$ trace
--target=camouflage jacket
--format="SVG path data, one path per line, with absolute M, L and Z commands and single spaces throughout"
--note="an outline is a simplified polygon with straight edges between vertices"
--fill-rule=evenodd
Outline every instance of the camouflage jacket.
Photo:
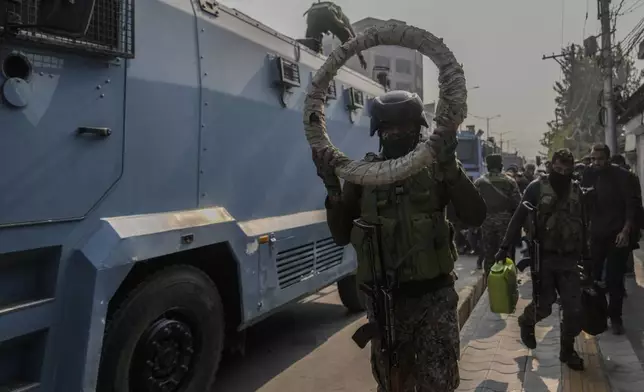
M 521 197 L 517 183 L 511 177 L 499 172 L 490 172 L 475 180 L 474 185 L 479 191 L 487 206 L 488 215 L 501 214 L 506 214 L 511 215 L 520 203 Z

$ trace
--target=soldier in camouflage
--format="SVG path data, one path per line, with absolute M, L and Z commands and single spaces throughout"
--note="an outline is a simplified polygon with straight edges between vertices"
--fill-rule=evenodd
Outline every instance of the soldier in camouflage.
M 525 165 L 525 169 L 517 179 L 517 184 L 521 193 L 523 193 L 527 187 L 535 178 L 535 172 L 536 168 L 534 164 L 529 163 Z
M 578 183 L 572 180 L 574 168 L 574 157 L 568 149 L 561 149 L 554 153 L 551 162 L 549 174 L 530 184 L 523 195 L 522 202 L 528 202 L 537 207 L 537 222 L 538 230 L 535 234 L 541 245 L 541 264 L 539 293 L 541 301 L 536 305 L 532 301 L 518 319 L 523 343 L 530 349 L 536 349 L 535 324 L 550 315 L 558 293 L 563 307 L 563 321 L 561 325 L 560 360 L 574 370 L 584 370 L 584 362 L 574 349 L 574 339 L 581 331 L 581 281 L 578 263 L 588 251 L 584 242 L 584 225 L 582 193 Z M 514 213 L 499 251 L 494 259 L 501 259 L 505 257 L 511 244 L 515 241 L 528 216 L 527 208 L 521 206 Z M 590 266 L 586 266 L 585 271 L 590 271 Z
M 381 342 L 379 336 L 372 337 L 372 370 L 381 392 L 387 391 L 390 380 L 395 391 L 440 392 L 453 392 L 460 382 L 457 362 L 460 356 L 457 308 L 458 296 L 454 288 L 454 265 L 457 255 L 453 240 L 453 229 L 446 219 L 446 207 L 450 201 L 459 220 L 470 226 L 479 226 L 485 218 L 486 205 L 456 159 L 456 130 L 440 126 L 430 137 L 429 142 L 437 157 L 435 163 L 408 179 L 386 186 L 360 186 L 346 182 L 342 190 L 333 168 L 333 154 L 329 151 L 314 151 L 313 158 L 329 194 L 325 203 L 329 228 L 337 245 L 352 244 L 356 250 L 358 261 L 357 281 L 369 286 L 371 281 L 370 264 L 364 233 L 351 223 L 358 218 L 381 226 L 382 240 L 381 246 L 385 267 L 395 274 L 397 283 L 393 296 L 394 327 L 396 336 L 395 353 L 399 361 L 396 377 L 387 378 L 388 356 L 380 350 Z M 371 107 L 371 134 L 379 134 L 382 154 L 367 154 L 366 160 L 373 161 L 399 158 L 412 151 L 421 139 L 421 127 L 428 125 L 423 110 L 422 100 L 415 94 L 403 91 L 391 91 L 375 99 Z M 369 321 L 374 324 L 373 303 L 369 302 Z
M 481 228 L 482 234 L 482 250 L 486 277 L 495 261 L 494 257 L 500 245 L 513 213 L 520 203 L 521 196 L 516 182 L 502 172 L 503 167 L 501 154 L 491 154 L 486 157 L 488 173 L 477 179 L 474 184 L 479 191 L 487 206 L 487 217 Z
M 330 33 L 339 39 L 343 44 L 356 36 L 349 19 L 343 12 L 341 7 L 329 1 L 319 1 L 315 3 L 303 14 L 307 17 L 307 28 L 304 40 L 297 40 L 316 52 L 322 52 L 322 39 L 324 34 Z M 359 51 L 357 54 L 362 68 L 367 69 L 367 64 L 362 54 Z

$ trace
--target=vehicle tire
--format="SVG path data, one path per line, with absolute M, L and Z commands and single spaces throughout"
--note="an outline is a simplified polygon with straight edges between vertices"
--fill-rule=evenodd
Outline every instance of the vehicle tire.
M 97 388 L 98 392 L 202 392 L 211 390 L 222 354 L 225 333 L 224 310 L 221 298 L 214 283 L 199 269 L 189 266 L 172 266 L 157 272 L 134 289 L 114 313 L 106 327 Z
M 366 296 L 358 287 L 356 275 L 354 274 L 343 278 L 337 282 L 338 292 L 342 303 L 350 312 L 361 312 L 366 310 Z

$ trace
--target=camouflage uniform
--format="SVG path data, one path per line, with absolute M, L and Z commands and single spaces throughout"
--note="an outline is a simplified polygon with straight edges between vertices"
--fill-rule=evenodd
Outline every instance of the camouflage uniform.
M 314 51 L 322 53 L 322 46 L 321 46 L 323 35 L 330 32 L 343 43 L 348 41 L 356 36 L 350 21 L 339 6 L 329 1 L 326 1 L 313 4 L 305 13 L 307 17 L 307 28 L 304 40 L 297 40 Z M 362 53 L 357 53 L 363 68 L 367 67 Z
M 453 287 L 447 287 L 418 298 L 402 298 L 395 303 L 396 334 L 400 344 L 397 354 L 400 359 L 400 377 L 403 381 L 399 390 L 404 392 L 427 391 L 453 391 L 459 386 L 459 375 L 458 360 L 460 356 L 460 347 L 457 312 L 458 295 Z M 379 340 L 373 340 L 371 350 L 372 372 L 379 385 L 386 385 L 387 363 L 388 358 L 381 354 Z M 369 306 L 368 317 L 373 321 L 373 314 Z M 378 389 L 382 392 L 383 388 Z
M 427 140 L 436 155 L 436 161 L 408 178 L 389 185 L 361 186 L 346 181 L 341 189 L 331 163 L 332 153 L 314 154 L 314 160 L 329 195 L 325 203 L 329 228 L 336 243 L 342 246 L 351 243 L 355 249 L 358 263 L 356 279 L 361 288 L 379 286 L 385 276 L 391 292 L 391 306 L 387 311 L 393 312 L 394 341 L 388 354 L 381 350 L 384 316 L 370 311 L 369 323 L 360 328 L 354 338 L 364 343 L 371 339 L 374 376 L 382 392 L 392 385 L 396 391 L 435 392 L 453 392 L 458 386 L 459 329 L 457 311 L 458 296 L 454 288 L 454 263 L 458 256 L 454 243 L 454 231 L 446 216 L 446 206 L 452 202 L 456 219 L 468 226 L 479 226 L 485 218 L 486 205 L 455 157 L 456 135 L 452 129 L 438 127 Z M 392 91 L 376 98 L 370 108 L 372 136 L 378 131 L 382 149 L 382 155 L 367 154 L 366 161 L 377 161 L 401 157 L 413 149 L 421 139 L 421 127 L 428 125 L 423 110 L 423 102 L 417 94 L 401 91 Z M 366 224 L 379 226 L 376 252 L 372 237 L 353 222 L 357 219 Z M 389 354 L 395 354 L 398 364 L 388 380 Z M 380 308 L 386 304 L 374 304 L 375 297 L 369 296 L 368 309 Z
M 540 286 L 535 288 L 540 296 L 539 304 L 531 302 L 518 319 L 521 330 L 521 339 L 527 347 L 533 349 L 537 346 L 534 330 L 535 324 L 550 315 L 558 293 L 560 298 L 563 312 L 563 320 L 560 326 L 561 340 L 560 360 L 575 370 L 582 370 L 584 365 L 582 360 L 574 350 L 574 339 L 581 331 L 581 278 L 578 264 L 585 253 L 584 235 L 583 196 L 577 182 L 572 182 L 569 189 L 559 197 L 548 176 L 543 177 L 528 186 L 521 200 L 537 207 L 537 228 L 536 237 L 540 242 L 541 259 Z M 499 253 L 506 251 L 528 218 L 528 211 L 524 208 L 519 208 L 513 216 L 502 244 Z M 572 162 L 572 154 L 568 153 L 569 158 Z
M 517 184 L 514 180 L 502 173 L 495 171 L 491 171 L 476 180 L 474 184 L 481 194 L 486 203 L 488 210 L 487 218 L 481 227 L 482 239 L 481 239 L 484 258 L 484 265 L 486 276 L 495 261 L 495 255 L 500 246 L 514 211 L 520 202 L 521 198 Z
M 537 309 L 533 301 L 527 306 L 519 320 L 527 325 L 533 325 L 551 314 L 551 308 L 556 300 L 558 291 L 563 310 L 563 322 L 561 328 L 562 341 L 574 339 L 581 331 L 581 292 L 580 271 L 578 265 L 581 255 L 583 223 L 582 218 L 582 195 L 577 183 L 573 183 L 567 199 L 559 201 L 547 178 L 543 178 L 537 183 L 539 187 L 538 217 L 540 230 L 538 237 L 542 243 L 542 262 L 540 294 L 540 302 Z
M 399 282 L 400 289 L 396 292 L 394 308 L 401 385 L 404 391 L 441 392 L 453 392 L 458 386 L 459 329 L 457 311 L 458 296 L 454 289 L 453 263 L 457 256 L 453 240 L 453 232 L 445 217 L 445 209 L 451 196 L 457 194 L 462 198 L 454 203 L 460 220 L 469 225 L 479 225 L 485 217 L 485 204 L 459 164 L 458 179 L 449 185 L 443 182 L 432 180 L 436 175 L 430 174 L 431 170 L 419 173 L 402 183 L 416 188 L 410 191 L 413 205 L 422 209 L 429 208 L 437 202 L 439 208 L 430 220 L 419 219 L 420 213 L 403 220 L 382 218 L 393 225 L 391 230 L 383 229 L 384 241 L 400 233 L 400 226 L 417 224 L 426 225 L 431 221 L 433 225 L 424 227 L 436 233 L 430 237 L 425 237 L 426 232 L 411 233 L 413 251 L 409 252 L 399 248 L 401 243 L 396 241 L 382 244 L 388 262 L 403 259 L 407 256 L 411 263 L 400 266 L 400 274 L 408 278 Z M 327 199 L 327 218 L 330 230 L 337 244 L 342 245 L 352 242 L 358 254 L 358 282 L 368 281 L 369 265 L 360 255 L 359 229 L 353 227 L 353 220 L 366 214 L 374 203 L 366 201 L 366 196 L 394 194 L 393 190 L 401 186 L 363 187 L 350 183 L 344 183 L 341 203 L 331 206 Z M 384 367 L 388 359 L 379 349 L 379 340 L 375 336 L 372 340 L 372 366 L 375 377 L 382 389 L 386 387 Z M 439 271 L 440 275 L 433 279 L 413 279 L 416 274 L 421 275 L 429 270 Z M 421 237 L 435 239 L 429 247 L 425 247 L 427 240 L 420 241 Z M 432 282 L 442 281 L 440 288 L 432 290 Z M 387 203 L 392 211 L 399 211 L 393 203 Z M 418 201 L 421 196 L 427 198 L 424 203 Z M 441 229 L 442 224 L 448 231 Z M 369 312 L 373 323 L 373 314 Z

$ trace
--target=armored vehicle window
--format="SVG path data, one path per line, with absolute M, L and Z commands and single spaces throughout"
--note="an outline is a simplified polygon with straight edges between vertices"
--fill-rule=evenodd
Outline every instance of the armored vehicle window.
M 10 28 L 17 32 L 14 39 L 32 42 L 40 45 L 60 47 L 62 49 L 102 56 L 130 58 L 134 56 L 133 27 L 133 0 L 77 0 L 73 3 L 58 3 L 51 0 L 22 0 L 22 4 L 7 3 L 6 9 L 0 6 L 0 20 L 5 20 L 6 13 L 9 12 Z M 23 24 L 31 27 L 21 28 Z M 0 32 L 4 27 L 0 26 Z

